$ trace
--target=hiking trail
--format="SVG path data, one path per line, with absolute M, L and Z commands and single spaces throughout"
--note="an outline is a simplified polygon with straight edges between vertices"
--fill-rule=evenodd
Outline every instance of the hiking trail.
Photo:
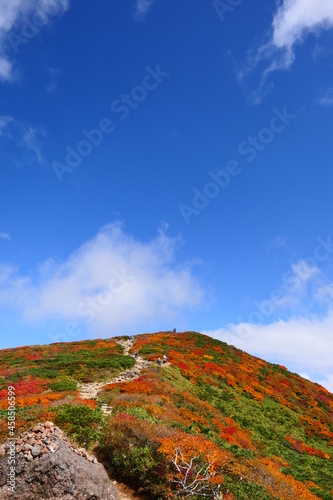
M 141 371 L 154 363 L 146 360 L 139 356 L 135 360 L 135 364 L 133 367 L 122 372 L 116 377 L 104 382 L 85 383 L 83 384 L 78 383 L 79 397 L 83 399 L 97 400 L 99 392 L 107 385 L 113 383 L 128 382 L 133 380 L 139 378 Z M 124 347 L 124 355 L 134 357 L 129 351 L 133 345 L 132 340 L 121 340 L 123 339 L 115 341 Z M 102 404 L 101 410 L 106 417 L 112 413 L 112 407 L 106 404 Z

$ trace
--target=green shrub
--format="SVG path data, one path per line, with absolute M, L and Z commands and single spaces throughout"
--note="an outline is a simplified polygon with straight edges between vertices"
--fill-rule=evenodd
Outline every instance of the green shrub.
M 56 379 L 59 375 L 59 371 L 51 368 L 34 368 L 29 370 L 29 374 L 33 375 L 41 379 Z
M 278 497 L 273 497 L 265 492 L 264 488 L 262 486 L 243 480 L 245 481 L 233 480 L 230 476 L 225 476 L 223 484 L 221 489 L 223 493 L 230 492 L 234 494 L 238 500 L 272 500 Z
M 68 404 L 56 409 L 55 423 L 61 428 L 80 445 L 87 448 L 91 447 L 94 443 L 103 441 L 104 435 L 104 424 L 102 411 L 98 408 L 94 410 L 87 406 L 80 405 L 74 406 Z
M 126 413 L 133 416 L 141 419 L 142 420 L 146 420 L 151 422 L 155 422 L 156 420 L 149 414 L 145 408 L 141 407 L 134 407 L 126 409 Z
M 165 462 L 164 456 L 158 453 L 159 443 L 156 438 L 157 425 L 146 420 L 142 420 L 128 414 L 117 414 L 109 420 L 105 432 L 104 451 L 109 458 L 111 463 L 116 469 L 120 477 L 133 485 L 142 487 L 150 496 L 150 498 L 164 498 L 166 490 L 167 479 L 166 481 L 167 466 Z
M 151 354 L 153 354 L 160 351 L 161 349 L 161 347 L 153 343 L 146 345 L 140 348 L 140 355 Z
M 49 386 L 51 390 L 56 392 L 71 391 L 76 390 L 77 386 L 77 382 L 76 382 L 72 380 L 64 380 L 60 381 L 52 382 Z

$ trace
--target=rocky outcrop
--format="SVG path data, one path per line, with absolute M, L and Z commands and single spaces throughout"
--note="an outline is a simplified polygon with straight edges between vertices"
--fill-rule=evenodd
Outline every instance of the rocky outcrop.
M 77 448 L 72 445 L 64 433 L 51 422 L 47 422 L 43 424 L 37 424 L 31 431 L 21 434 L 16 442 L 16 465 L 15 492 L 9 492 L 8 487 L 8 480 L 9 468 L 8 461 L 9 449 L 4 445 L 0 446 L 0 500 L 43 500 L 49 499 L 56 500 L 60 499 L 69 500 L 119 500 L 118 491 L 109 479 L 103 466 L 83 448 Z M 100 391 L 109 383 L 129 382 L 139 377 L 143 369 L 153 364 L 137 355 L 134 367 L 121 373 L 116 377 L 108 381 L 83 384 L 77 384 L 81 399 L 97 399 Z M 120 340 L 117 342 L 123 346 L 125 355 L 134 356 L 129 353 L 133 343 L 129 340 Z M 103 414 L 107 416 L 111 414 L 112 408 L 104 403 L 101 407 Z
M 22 433 L 16 441 L 16 468 L 15 493 L 8 491 L 8 475 L 9 471 L 8 458 L 8 445 L 2 445 L 0 452 L 0 500 L 36 500 L 49 499 L 56 500 L 60 499 L 69 500 L 119 500 L 118 492 L 108 477 L 104 467 L 91 455 L 84 448 L 77 448 L 71 444 L 63 432 L 50 421 L 43 424 L 38 424 L 29 432 Z

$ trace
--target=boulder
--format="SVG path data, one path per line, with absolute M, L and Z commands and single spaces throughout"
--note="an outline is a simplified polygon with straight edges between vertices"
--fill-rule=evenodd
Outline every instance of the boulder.
M 72 445 L 62 431 L 55 426 L 39 424 L 29 433 L 22 433 L 16 441 L 16 471 L 14 492 L 9 491 L 7 478 L 9 473 L 8 453 L 4 456 L 4 449 L 0 456 L 0 500 L 52 500 L 119 500 L 118 492 L 108 476 L 102 464 L 98 463 L 96 459 L 85 450 L 79 449 Z M 45 431 L 50 444 L 48 448 L 40 441 L 38 436 Z M 28 446 L 27 450 L 23 450 L 23 442 Z M 30 448 L 30 442 L 34 442 L 34 446 Z M 4 448 L 8 451 L 10 447 Z

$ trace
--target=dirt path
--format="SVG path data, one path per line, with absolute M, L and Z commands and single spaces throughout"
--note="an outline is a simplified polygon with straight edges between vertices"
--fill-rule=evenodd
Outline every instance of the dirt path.
M 128 382 L 138 378 L 143 369 L 154 364 L 146 360 L 139 356 L 135 360 L 135 364 L 132 369 L 126 370 L 117 376 L 105 382 L 99 382 L 82 384 L 78 384 L 79 394 L 81 399 L 88 399 L 97 400 L 99 392 L 108 384 L 113 383 Z M 130 500 L 145 499 L 145 497 L 137 493 L 128 486 L 113 479 L 112 481 L 118 492 L 121 500 Z M 133 345 L 131 340 L 120 340 L 116 342 L 123 346 L 124 350 L 124 355 L 134 357 L 129 351 Z M 112 407 L 106 404 L 102 404 L 101 409 L 104 415 L 107 416 L 112 413 Z
M 115 377 L 105 382 L 99 382 L 82 384 L 78 384 L 79 393 L 80 399 L 86 399 L 97 400 L 99 392 L 107 385 L 111 383 L 128 382 L 138 378 L 142 370 L 150 365 L 154 364 L 146 360 L 139 356 L 138 355 L 135 365 L 130 369 L 126 370 Z M 116 342 L 123 346 L 124 350 L 124 355 L 135 357 L 129 352 L 133 344 L 132 344 L 131 340 L 120 340 Z M 101 408 L 103 413 L 105 416 L 110 415 L 112 411 L 112 407 L 104 403 Z
M 115 487 L 118 491 L 120 498 L 120 500 L 144 500 L 148 497 L 138 493 L 134 490 L 123 483 L 122 483 L 115 480 L 112 481 Z
M 120 500 L 150 500 L 150 496 L 141 492 L 141 493 L 129 486 L 124 483 L 118 478 L 114 477 L 114 474 L 110 470 L 108 459 L 104 456 L 99 456 L 98 451 L 97 453 L 93 453 L 96 457 L 99 462 L 103 465 L 110 479 L 117 490 L 120 498 Z

